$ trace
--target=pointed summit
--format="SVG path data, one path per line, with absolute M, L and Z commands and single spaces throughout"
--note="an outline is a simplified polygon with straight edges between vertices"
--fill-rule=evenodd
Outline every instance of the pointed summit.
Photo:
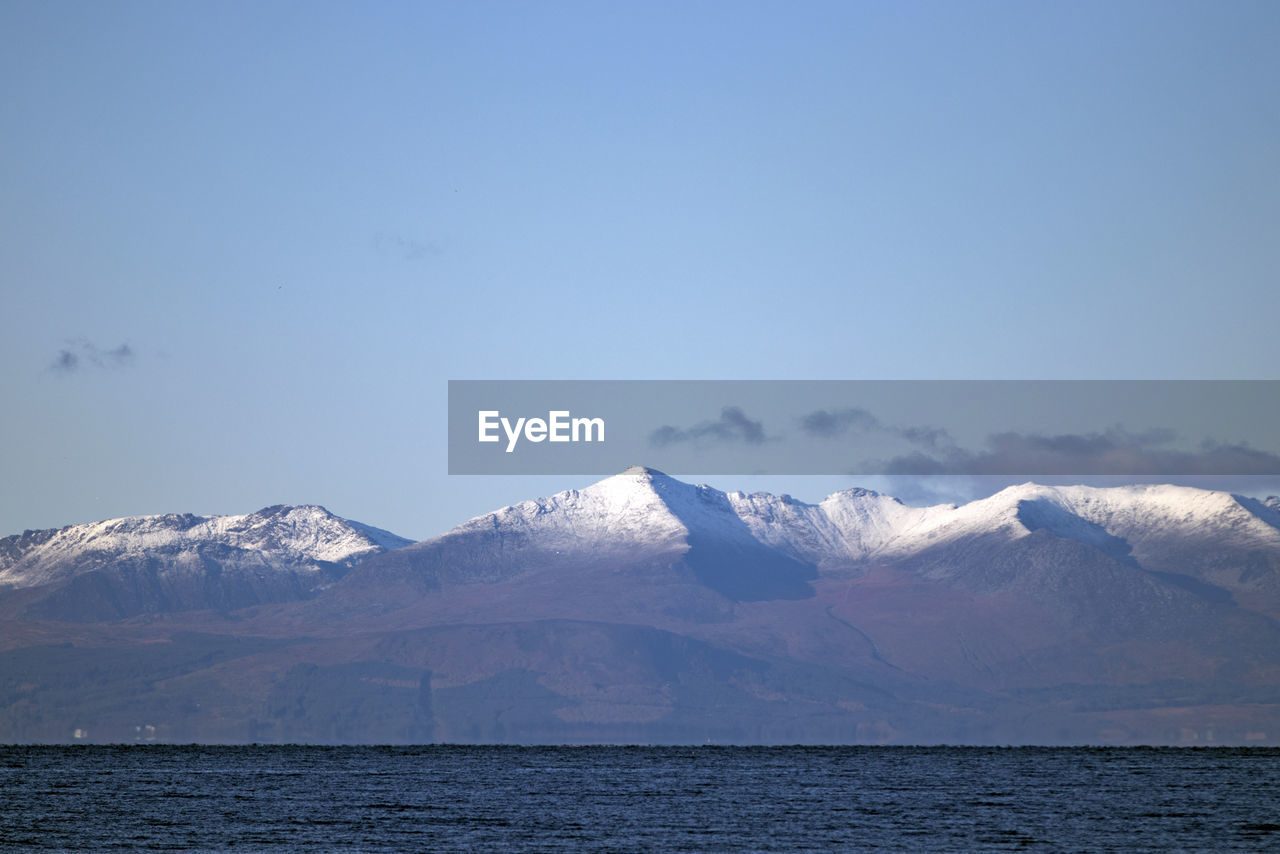
M 663 472 L 656 469 L 641 465 L 632 465 L 619 474 L 630 476 L 642 476 L 650 478 L 659 477 L 670 477 Z
M 594 497 L 617 507 L 625 505 L 635 511 L 637 503 L 669 507 L 673 499 L 681 502 L 686 501 L 697 491 L 704 487 L 696 487 L 655 469 L 634 464 L 618 474 L 600 480 L 577 493 L 571 491 L 562 495 L 578 494 Z
M 641 465 L 632 465 L 618 474 L 606 478 L 591 485 L 588 489 L 602 488 L 608 490 L 616 490 L 621 487 L 634 489 L 638 487 L 655 495 L 661 495 L 664 499 L 674 494 L 682 494 L 688 491 L 692 491 L 705 487 L 698 487 L 653 468 Z

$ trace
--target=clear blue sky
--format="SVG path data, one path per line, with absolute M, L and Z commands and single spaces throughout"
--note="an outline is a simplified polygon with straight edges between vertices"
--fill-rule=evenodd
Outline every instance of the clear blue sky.
M 445 393 L 448 378 L 1233 378 L 1276 379 L 1280 281 L 1280 4 L 1273 2 L 557 2 L 2 2 L 0 6 L 0 401 L 0 534 L 122 515 L 164 512 L 237 513 L 274 503 L 311 503 L 413 537 L 428 537 L 489 508 L 576 485 L 584 478 L 451 478 L 446 474 Z M 816 483 L 786 490 L 810 500 L 842 484 Z

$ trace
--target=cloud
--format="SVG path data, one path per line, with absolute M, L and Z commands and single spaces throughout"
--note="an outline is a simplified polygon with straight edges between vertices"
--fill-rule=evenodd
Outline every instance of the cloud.
M 722 409 L 719 420 L 704 422 L 688 429 L 665 425 L 653 431 L 649 437 L 650 444 L 659 447 L 672 444 L 700 440 L 725 441 L 741 441 L 750 444 L 760 444 L 768 440 L 761 421 L 750 419 L 739 406 L 727 406 Z
M 809 413 L 800 418 L 801 428 L 808 435 L 820 438 L 837 438 L 846 434 L 853 430 L 861 431 L 882 430 L 883 426 L 877 417 L 863 408 L 847 408 L 835 411 L 819 410 Z
M 883 423 L 877 416 L 867 410 L 855 407 L 831 411 L 818 409 L 799 418 L 801 429 L 809 436 L 826 439 L 839 438 L 851 433 L 863 435 L 871 433 L 885 434 L 898 437 L 916 445 L 929 448 L 940 448 L 953 443 L 947 430 L 926 426 L 900 427 Z
M 117 347 L 106 352 L 106 356 L 116 364 L 122 364 L 130 362 L 134 356 L 134 351 L 127 343 L 123 343 Z
M 899 436 L 914 444 L 934 448 L 938 448 L 954 444 L 950 435 L 944 428 L 922 427 L 890 428 Z
M 399 257 L 404 260 L 417 261 L 429 256 L 442 254 L 442 249 L 438 243 L 432 242 L 424 242 L 397 234 L 389 234 L 380 232 L 375 235 L 373 240 L 375 251 L 380 253 Z
M 875 470 L 892 475 L 1243 475 L 1280 474 L 1280 456 L 1242 443 L 1223 443 L 1208 438 L 1192 448 L 1172 446 L 1179 436 L 1171 430 L 1157 430 L 1135 433 L 1118 426 L 1103 432 L 1046 435 L 1008 431 L 989 435 L 982 450 L 968 450 L 952 444 L 929 452 L 918 450 L 871 465 Z
M 60 374 L 69 374 L 88 369 L 120 368 L 130 366 L 135 358 L 135 352 L 129 344 L 124 343 L 109 349 L 102 349 L 89 340 L 81 338 L 68 341 L 66 347 L 60 349 L 50 365 L 50 369 Z
M 51 367 L 56 371 L 65 372 L 70 372 L 74 371 L 78 368 L 80 361 L 79 357 L 75 352 L 65 349 L 60 350 Z
M 1280 456 L 1244 443 L 1225 443 L 1208 438 L 1192 448 L 1180 442 L 1176 432 L 1165 428 L 1132 433 L 1120 425 L 1101 432 L 1044 434 L 1009 431 L 988 434 L 981 449 L 961 448 L 946 430 L 930 426 L 902 426 L 887 424 L 870 411 L 859 408 L 813 411 L 798 419 L 802 430 L 810 437 L 822 439 L 877 435 L 901 439 L 913 449 L 885 460 L 864 461 L 859 468 L 862 473 L 896 476 L 1016 475 L 1020 476 L 1149 475 L 1208 475 L 1221 476 L 1280 474 Z

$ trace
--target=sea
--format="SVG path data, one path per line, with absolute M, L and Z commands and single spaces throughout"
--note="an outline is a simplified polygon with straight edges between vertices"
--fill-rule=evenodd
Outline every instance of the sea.
M 1250 748 L 618 747 L 425 746 L 421 747 L 201 746 L 0 746 L 0 851 L 307 851 L 681 852 L 906 851 L 1280 851 L 1280 749 Z

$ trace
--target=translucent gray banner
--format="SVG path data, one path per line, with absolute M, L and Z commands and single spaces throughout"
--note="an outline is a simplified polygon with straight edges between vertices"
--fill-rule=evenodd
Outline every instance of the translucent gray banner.
M 1280 475 L 1280 381 L 449 381 L 449 474 L 613 474 L 631 465 L 702 474 L 1123 476 Z

